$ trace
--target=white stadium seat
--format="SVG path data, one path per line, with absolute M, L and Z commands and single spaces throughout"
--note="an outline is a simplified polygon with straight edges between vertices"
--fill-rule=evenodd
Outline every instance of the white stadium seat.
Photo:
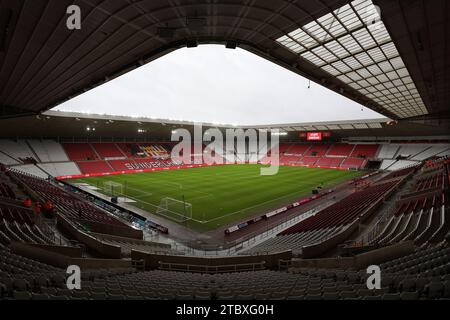
M 28 140 L 30 145 L 40 159 L 40 162 L 64 162 L 69 160 L 62 146 L 58 142 L 51 140 Z
M 55 177 L 61 176 L 74 175 L 81 174 L 81 173 L 77 165 L 73 162 L 64 162 L 62 163 L 50 163 L 38 164 L 38 166 L 44 170 L 46 172 Z

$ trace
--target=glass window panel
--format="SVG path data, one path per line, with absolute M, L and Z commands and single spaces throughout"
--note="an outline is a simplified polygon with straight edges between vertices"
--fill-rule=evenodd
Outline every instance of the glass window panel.
M 350 52 L 353 54 L 362 50 L 361 46 L 359 45 L 351 35 L 347 35 L 338 39 L 339 43 L 343 46 Z
M 366 81 L 366 80 L 361 80 L 359 83 L 362 87 L 366 87 L 371 85 Z
M 389 81 L 389 79 L 383 74 L 381 74 L 377 76 L 377 79 L 381 82 L 383 83 Z
M 370 84 L 374 85 L 379 83 L 379 81 L 374 77 L 370 77 L 366 79 Z
M 338 61 L 334 63 L 331 65 L 340 71 L 340 72 L 344 73 L 350 71 L 351 71 L 351 69 L 343 63 L 340 61 Z
M 404 64 L 401 58 L 399 57 L 395 57 L 397 58 L 394 58 L 390 60 L 389 60 L 392 65 L 395 69 L 398 69 L 404 67 Z
M 357 90 L 361 88 L 361 86 L 357 83 L 352 83 L 350 84 L 349 85 L 349 86 Z
M 391 40 L 391 39 L 383 23 L 380 23 L 375 26 L 369 29 L 370 32 L 376 40 L 378 44 L 381 44 Z
M 372 37 L 368 32 L 366 29 L 361 29 L 357 31 L 353 33 L 353 34 L 360 45 L 364 48 L 368 48 L 374 45 L 376 43 L 375 42 Z
M 363 69 L 360 69 L 356 71 L 362 78 L 366 78 L 371 76 L 370 72 L 365 68 L 361 68 Z
M 352 81 L 351 79 L 344 75 L 341 75 L 337 77 L 337 78 L 345 83 L 351 83 Z
M 354 81 L 357 81 L 362 79 L 362 77 L 360 75 L 353 71 L 353 72 L 346 73 L 348 74 L 346 75 Z
M 379 75 L 379 74 L 383 73 L 381 69 L 376 65 L 370 65 L 372 66 L 368 66 L 367 68 L 371 73 L 371 74 L 375 75 Z
M 336 69 L 333 67 L 329 65 L 325 65 L 327 66 L 323 66 L 322 69 L 329 73 L 333 75 L 337 75 L 341 73 Z
M 406 68 L 400 68 L 402 69 L 398 69 L 397 72 L 401 78 L 408 76 L 409 74 Z
M 358 54 L 357 55 L 356 53 L 355 58 L 359 61 L 364 65 L 366 65 L 372 62 L 371 58 L 364 52 Z
M 309 52 L 302 53 L 301 56 L 307 60 L 308 60 L 313 63 L 317 65 L 319 65 L 323 63 L 323 60 L 322 60 L 315 55 L 308 51 Z
M 392 42 L 385 44 L 380 47 L 381 49 L 387 57 L 388 58 L 390 58 L 398 56 L 399 54 L 393 42 Z
M 344 63 L 345 63 L 351 67 L 354 70 L 362 67 L 362 65 L 353 57 L 348 57 L 344 59 L 343 58 Z
M 386 62 L 380 62 L 378 65 L 381 70 L 385 73 L 389 72 L 393 70 L 392 66 L 389 62 L 385 61 Z
M 376 47 L 367 51 L 367 54 L 371 57 L 373 61 L 377 62 L 385 60 L 385 56 L 384 55 L 380 48 Z

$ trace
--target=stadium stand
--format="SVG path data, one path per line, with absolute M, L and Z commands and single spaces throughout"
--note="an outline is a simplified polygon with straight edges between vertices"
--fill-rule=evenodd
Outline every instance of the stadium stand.
M 389 179 L 383 182 L 368 187 L 361 191 L 358 191 L 348 196 L 342 200 L 320 211 L 316 214 L 283 231 L 274 238 L 268 240 L 248 250 L 243 252 L 247 254 L 256 254 L 286 250 L 292 250 L 294 255 L 301 255 L 303 247 L 323 242 L 337 235 L 341 232 L 356 219 L 363 219 L 367 210 L 380 201 L 381 201 L 398 185 L 405 175 L 399 175 L 400 179 Z
M 16 196 L 14 192 L 11 188 L 10 185 L 6 184 L 7 183 L 0 182 L 0 196 L 4 198 L 16 199 Z
M 99 158 L 98 157 L 95 152 L 90 145 L 91 144 L 85 143 L 63 143 L 63 146 L 70 160 L 74 161 L 91 160 L 96 160 Z
M 412 158 L 417 155 L 423 152 L 430 147 L 428 145 L 420 144 L 410 144 L 408 145 L 401 145 L 398 152 L 397 151 L 397 156 L 399 156 L 405 159 L 410 158 Z
M 287 272 L 280 272 L 267 270 L 240 272 L 221 274 L 205 274 L 157 270 L 140 272 L 136 272 L 131 269 L 117 270 L 102 270 L 95 272 L 86 272 L 82 281 L 82 290 L 69 291 L 62 288 L 65 276 L 61 270 L 20 256 L 3 250 L 1 268 L 4 275 L 0 281 L 5 282 L 2 292 L 3 297 L 28 300 L 51 299 L 65 299 L 122 300 L 126 299 L 229 300 L 277 300 L 281 299 L 296 300 L 335 300 L 339 299 L 362 300 L 404 300 L 449 298 L 450 294 L 448 265 L 450 249 L 446 244 L 420 250 L 407 255 L 384 262 L 379 266 L 385 271 L 380 290 L 368 290 L 366 283 L 367 275 L 366 270 L 321 269 L 293 267 Z M 35 277 L 31 278 L 25 277 L 25 269 Z
M 313 144 L 307 151 L 304 155 L 307 156 L 320 157 L 325 156 L 330 146 L 329 144 Z
M 172 255 L 180 255 L 183 254 L 179 251 L 172 249 L 171 245 L 157 242 L 152 242 L 135 239 L 131 239 L 127 238 L 111 236 L 111 235 L 100 234 L 90 233 L 95 237 L 105 243 L 121 247 L 122 257 L 127 258 L 131 257 L 131 250 L 137 250 L 143 252 L 159 254 Z
M 111 158 L 121 158 L 125 157 L 124 153 L 120 151 L 120 150 L 115 143 L 92 143 L 91 145 L 102 159 Z
M 378 158 L 385 159 L 394 159 L 397 154 L 399 149 L 399 145 L 393 144 L 382 144 L 380 149 L 379 151 Z
M 438 243 L 443 240 L 445 236 L 450 229 L 450 225 L 448 219 L 446 219 L 448 207 L 446 200 L 446 195 L 448 196 L 448 188 L 449 180 L 447 159 L 445 158 L 425 164 L 413 177 L 407 190 L 402 193 L 387 221 L 381 221 L 378 226 L 376 224 L 374 233 L 379 234 L 371 243 L 384 244 L 392 244 L 400 241 L 413 240 L 416 244 L 421 245 L 427 242 Z
M 289 143 L 281 143 L 279 146 L 279 153 L 282 154 L 286 153 L 291 154 L 291 152 L 287 152 L 289 151 L 288 150 L 293 147 L 293 144 Z M 294 153 L 293 151 L 292 154 L 293 153 Z
M 124 155 L 128 158 L 133 158 L 138 156 L 137 153 L 139 153 L 139 148 L 137 144 L 133 143 L 116 143 L 117 146 Z
M 336 227 L 325 228 L 316 230 L 312 230 L 304 232 L 297 232 L 289 234 L 281 234 L 249 249 L 241 252 L 240 254 L 263 254 L 273 252 L 280 252 L 288 250 L 291 250 L 294 256 L 298 256 L 301 255 L 303 247 L 327 240 L 337 234 L 342 230 L 342 226 L 334 226 Z
M 40 162 L 68 162 L 69 160 L 64 150 L 61 145 L 57 142 L 52 140 L 28 140 L 29 145 L 38 157 L 40 160 Z
M 326 167 L 337 168 L 341 167 L 341 163 L 343 162 L 343 159 L 340 157 L 333 158 L 329 157 L 321 157 L 315 164 L 316 166 L 321 167 Z
M 108 160 L 107 162 L 111 168 L 115 171 L 134 170 L 132 169 L 136 168 L 136 162 L 132 159 L 128 159 L 124 160 Z
M 10 140 L 6 140 L 2 139 L 0 142 L 0 151 L 11 158 L 19 162 L 25 163 L 29 163 L 33 161 L 41 161 L 36 155 L 30 148 L 26 140 L 15 140 L 17 141 Z
M 2 296 L 9 299 L 112 299 L 294 299 L 318 300 L 337 299 L 398 299 L 425 298 L 434 299 L 448 296 L 441 281 L 435 278 L 447 276 L 448 246 L 437 239 L 438 246 L 425 247 L 410 255 L 381 264 L 388 276 L 383 277 L 383 288 L 375 292 L 368 290 L 365 284 L 365 270 L 360 271 L 335 269 L 300 268 L 293 266 L 287 272 L 266 270 L 217 274 L 194 273 L 156 270 L 137 272 L 132 269 L 121 270 L 103 269 L 96 271 L 83 271 L 82 291 L 72 291 L 61 288 L 65 278 L 59 269 L 33 261 L 10 252 L 7 248 L 1 248 Z M 374 184 L 352 194 L 270 239 L 239 253 L 243 257 L 291 250 L 294 255 L 302 255 L 303 248 L 331 239 L 341 233 L 352 220 L 360 217 L 370 205 L 382 199 L 402 181 L 414 177 L 413 183 L 408 184 L 408 192 L 425 193 L 430 189 L 449 184 L 448 164 L 443 161 L 429 161 L 422 167 L 415 166 L 391 172 Z M 109 223 L 114 221 L 105 221 L 105 214 L 72 194 L 41 179 L 10 170 L 11 175 L 28 186 L 44 199 L 51 199 L 59 211 L 71 219 L 79 220 L 77 209 L 82 208 L 83 218 Z M 32 221 L 27 221 L 25 214 L 12 214 L 1 207 L 0 240 L 3 246 L 16 241 L 44 245 L 54 244 Z M 90 234 L 106 244 L 120 247 L 122 258 L 129 258 L 133 250 L 175 257 L 183 253 L 172 249 L 170 245 L 95 233 Z M 409 208 L 416 210 L 428 207 L 428 201 L 414 201 L 399 206 L 395 217 L 408 216 Z M 12 197 L 13 190 L 3 187 L 0 191 Z M 30 272 L 26 278 L 22 276 L 25 264 Z M 431 237 L 436 233 L 434 229 L 429 232 Z M 434 207 L 439 208 L 441 203 L 436 202 Z M 433 256 L 433 263 L 426 262 Z M 418 268 L 412 267 L 414 261 Z M 402 230 L 402 236 L 408 234 Z M 38 269 L 39 275 L 33 274 Z M 240 285 L 246 283 L 245 288 Z
M 108 164 L 106 161 L 86 161 L 80 162 L 81 161 L 77 162 L 76 163 L 80 170 L 83 174 L 104 173 L 106 173 L 114 171 Z
M 297 164 L 301 159 L 299 156 L 293 155 L 280 155 L 280 163 L 284 164 L 289 165 Z
M 445 156 L 449 154 L 450 154 L 449 146 L 447 145 L 429 145 L 426 149 L 410 158 L 413 160 L 420 161 L 425 160 L 434 156 Z M 445 153 L 448 152 L 448 154 Z
M 39 156 L 38 168 L 31 165 L 20 165 L 17 169 L 42 177 L 49 175 L 56 176 L 67 176 L 81 174 L 106 173 L 108 172 L 159 167 L 169 167 L 176 164 L 169 159 L 169 144 L 107 143 L 63 143 L 63 146 L 53 140 L 28 140 L 29 152 L 20 154 L 29 160 L 34 159 L 30 155 L 34 154 Z M 280 163 L 287 165 L 296 165 L 326 167 L 357 170 L 365 167 L 368 161 L 376 157 L 384 158 L 379 169 L 391 171 L 417 164 L 421 161 L 415 159 L 427 159 L 440 154 L 450 153 L 449 145 L 419 144 L 386 144 L 381 147 L 378 155 L 379 144 L 325 144 L 285 143 L 280 145 Z M 256 155 L 236 155 L 240 163 L 249 162 L 254 164 L 258 161 Z M 0 156 L 8 165 L 19 165 L 18 161 L 0 151 Z M 410 159 L 391 159 L 387 157 L 400 156 L 403 151 L 405 157 Z M 198 164 L 202 162 L 201 156 L 196 156 L 193 161 Z M 260 162 L 267 163 L 268 157 L 262 156 Z M 99 158 L 108 159 L 100 162 Z M 69 159 L 78 161 L 72 163 Z M 310 156 L 314 153 L 318 156 Z
M 54 163 L 41 163 L 37 165 L 37 166 L 45 172 L 54 177 L 65 176 L 82 174 L 78 166 L 73 162 L 56 162 Z M 23 170 L 21 171 L 25 171 L 27 170 Z
M 379 145 L 375 144 L 356 144 L 350 156 L 350 157 L 363 158 L 372 158 L 376 157 L 377 153 L 378 153 Z
M 288 150 L 283 153 L 285 153 L 289 154 L 302 155 L 306 153 L 310 147 L 310 145 L 308 144 L 292 144 Z M 282 153 L 280 148 L 280 154 Z
M 397 160 L 388 160 L 386 159 L 382 161 L 380 168 L 382 170 L 389 170 L 393 164 L 397 162 Z
M 319 157 L 315 157 L 305 156 L 302 159 L 301 157 L 300 163 L 307 166 L 314 166 L 319 159 Z
M 59 212 L 73 220 L 81 220 L 91 221 L 119 226 L 126 226 L 126 225 L 95 206 L 60 188 L 40 178 L 27 174 L 21 173 L 15 170 L 10 170 L 10 174 L 40 196 L 44 201 L 48 200 L 52 202 L 55 208 L 57 208 Z
M 19 161 L 16 160 L 6 154 L 2 151 L 0 149 L 0 163 L 2 163 L 6 165 L 14 165 L 19 164 Z
M 388 169 L 391 171 L 397 170 L 412 166 L 417 165 L 420 163 L 416 161 L 406 160 L 396 160 L 396 161 L 389 165 Z
M 349 157 L 351 153 L 352 153 L 355 146 L 350 144 L 332 144 L 326 154 L 328 156 L 332 156 Z
M 361 158 L 345 158 L 340 166 L 341 168 L 350 169 L 359 169 L 363 168 L 366 161 L 365 159 Z
M 352 194 L 341 201 L 334 204 L 311 217 L 282 232 L 281 235 L 289 234 L 338 226 L 342 226 L 347 224 L 360 215 L 368 208 L 378 201 L 396 186 L 399 181 L 395 180 L 392 181 L 381 183 L 369 187 L 361 191 Z
M 21 172 L 25 172 L 32 175 L 42 178 L 48 178 L 48 174 L 41 169 L 36 165 L 32 164 L 28 164 L 24 165 L 20 165 L 14 166 L 15 169 L 21 171 Z

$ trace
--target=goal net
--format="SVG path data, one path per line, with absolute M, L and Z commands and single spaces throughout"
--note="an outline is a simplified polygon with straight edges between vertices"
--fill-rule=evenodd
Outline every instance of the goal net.
M 103 185 L 102 189 L 105 194 L 109 196 L 122 196 L 124 191 L 123 189 L 123 185 L 119 183 L 111 181 L 105 181 L 103 184 Z
M 165 217 L 172 220 L 179 222 L 184 222 L 190 220 L 192 217 L 192 204 L 187 202 L 174 199 L 169 197 L 161 198 L 160 204 L 157 208 L 156 213 Z

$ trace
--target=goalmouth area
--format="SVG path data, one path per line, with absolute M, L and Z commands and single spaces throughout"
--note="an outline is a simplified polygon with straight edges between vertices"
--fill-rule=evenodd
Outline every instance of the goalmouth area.
M 260 176 L 260 169 L 264 165 L 246 164 L 217 166 L 118 175 L 102 176 L 68 180 L 69 183 L 86 183 L 97 188 L 99 192 L 109 196 L 116 196 L 133 200 L 130 204 L 144 210 L 182 224 L 196 231 L 203 232 L 219 228 L 230 223 L 238 221 L 257 214 L 261 214 L 293 202 L 311 194 L 312 190 L 319 187 L 330 187 L 362 175 L 365 172 L 330 169 L 287 166 L 281 166 L 277 175 Z

